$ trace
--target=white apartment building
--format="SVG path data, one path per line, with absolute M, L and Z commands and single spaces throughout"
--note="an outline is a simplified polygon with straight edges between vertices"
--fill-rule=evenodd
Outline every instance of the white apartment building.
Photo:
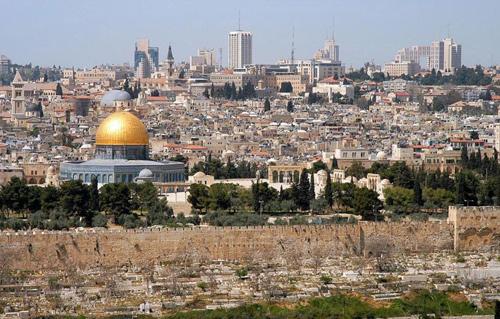
M 391 76 L 395 76 L 395 77 L 403 75 L 408 75 L 412 76 L 420 71 L 420 67 L 418 63 L 414 62 L 407 62 L 409 61 L 401 62 L 396 61 L 394 62 L 386 63 L 383 71 Z
M 228 36 L 228 67 L 234 69 L 239 68 L 243 68 L 245 65 L 252 64 L 252 33 L 244 31 L 231 31 Z
M 432 42 L 430 46 L 416 46 L 400 49 L 395 56 L 394 61 L 403 62 L 412 62 L 420 64 L 422 58 L 427 59 L 427 69 L 430 70 L 435 69 L 436 71 L 449 72 L 455 72 L 453 71 L 461 66 L 461 53 L 462 49 L 460 44 L 455 43 L 452 38 L 447 38 L 442 40 Z
M 332 98 L 334 94 L 338 93 L 350 99 L 354 99 L 354 86 L 351 84 L 345 84 L 341 82 L 337 84 L 319 82 L 314 88 L 313 86 L 313 93 L 326 94 L 328 95 L 328 98 L 331 103 L 332 99 Z
M 409 81 L 402 79 L 393 79 L 395 80 L 384 81 L 383 83 L 383 87 L 385 92 L 402 92 L 411 90 L 417 87 L 417 85 L 418 85 L 416 81 Z
M 453 72 L 457 69 L 461 67 L 461 51 L 462 49 L 460 44 L 455 43 L 452 38 L 447 38 L 443 40 L 444 46 L 443 57 L 444 55 L 443 63 L 443 67 L 446 72 Z

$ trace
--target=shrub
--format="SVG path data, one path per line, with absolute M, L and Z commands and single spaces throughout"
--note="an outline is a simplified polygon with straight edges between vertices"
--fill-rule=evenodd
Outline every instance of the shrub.
M 248 276 L 248 271 L 247 269 L 243 267 L 244 268 L 240 268 L 236 270 L 235 275 L 241 279 L 244 279 L 244 277 Z
M 41 211 L 37 211 L 29 216 L 28 219 L 28 223 L 32 229 L 33 228 L 43 229 L 46 227 L 45 223 L 47 219 L 47 214 Z
M 199 282 L 197 285 L 197 287 L 201 289 L 202 291 L 206 291 L 208 288 L 208 284 L 205 282 Z
M 8 218 L 4 223 L 4 228 L 15 230 L 21 230 L 26 229 L 28 225 L 27 224 L 26 222 L 20 219 L 16 218 Z
M 107 225 L 108 220 L 106 216 L 104 214 L 100 213 L 97 213 L 92 219 L 92 227 L 106 227 Z
M 320 278 L 320 282 L 321 280 L 322 284 L 327 285 L 332 283 L 333 281 L 332 277 L 328 275 L 323 275 Z

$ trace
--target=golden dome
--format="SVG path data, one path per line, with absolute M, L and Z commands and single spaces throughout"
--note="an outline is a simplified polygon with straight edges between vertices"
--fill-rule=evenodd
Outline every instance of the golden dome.
M 141 120 L 131 113 L 123 111 L 119 111 L 113 113 L 104 120 L 99 126 L 96 133 L 96 145 L 149 145 L 149 140 L 147 130 Z

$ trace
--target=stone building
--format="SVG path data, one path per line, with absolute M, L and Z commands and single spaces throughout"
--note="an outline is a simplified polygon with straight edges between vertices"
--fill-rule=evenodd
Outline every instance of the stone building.
M 181 182 L 185 180 L 183 163 L 170 161 L 161 162 L 149 160 L 149 138 L 146 127 L 136 116 L 129 112 L 120 111 L 111 114 L 100 124 L 96 134 L 96 141 L 95 160 L 66 162 L 61 164 L 60 175 L 61 181 L 68 180 L 81 180 L 85 183 L 90 183 L 94 176 L 100 185 L 120 182 L 127 183 L 136 182 L 138 177 L 143 177 L 147 173 L 151 172 L 151 182 Z M 142 170 L 149 170 L 141 174 Z

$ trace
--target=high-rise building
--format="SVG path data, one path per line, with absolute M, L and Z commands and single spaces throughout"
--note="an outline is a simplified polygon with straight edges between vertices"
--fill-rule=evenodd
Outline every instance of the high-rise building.
M 443 56 L 444 56 L 443 63 L 444 70 L 447 72 L 453 72 L 457 69 L 461 67 L 461 45 L 454 42 L 453 38 L 447 38 L 443 40 L 444 45 L 444 49 Z
M 229 68 L 241 68 L 247 65 L 252 64 L 252 32 L 240 31 L 231 31 L 228 36 L 228 58 Z
M 204 64 L 207 65 L 212 66 L 216 65 L 216 54 L 214 49 L 198 49 L 198 56 L 202 57 L 204 60 Z
M 10 59 L 6 56 L 4 55 L 0 55 L 0 75 L 9 73 L 10 69 L 10 63 L 11 65 Z
M 430 54 L 428 58 L 428 69 L 430 70 L 434 69 L 435 70 L 444 70 L 444 42 L 442 41 L 433 41 L 430 47 Z
M 399 50 L 395 56 L 395 63 L 412 62 L 420 64 L 422 58 L 427 59 L 427 69 L 445 72 L 454 72 L 457 68 L 461 67 L 461 45 L 454 42 L 453 38 L 445 38 L 447 39 L 432 42 L 430 46 L 413 46 Z
M 317 60 L 328 59 L 334 61 L 340 61 L 339 49 L 339 45 L 336 44 L 335 40 L 332 35 L 332 38 L 330 39 L 325 40 L 324 47 L 324 48 L 317 51 L 314 57 Z
M 136 43 L 135 47 L 134 58 L 134 65 L 136 72 L 136 76 L 139 78 L 145 78 L 150 77 L 151 73 L 157 71 L 159 66 L 159 47 L 149 47 L 149 39 L 139 39 Z

